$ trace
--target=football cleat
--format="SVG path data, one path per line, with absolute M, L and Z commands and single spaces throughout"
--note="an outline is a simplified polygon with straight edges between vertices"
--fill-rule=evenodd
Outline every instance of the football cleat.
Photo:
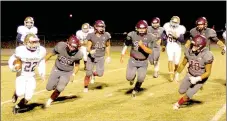
M 88 92 L 88 88 L 84 88 L 83 92 L 87 93 Z
M 174 111 L 175 110 L 177 110 L 181 107 L 180 106 L 177 101 L 173 106 Z
M 17 105 L 13 107 L 13 112 L 12 110 L 13 114 L 15 114 L 19 113 L 19 107 Z
M 138 92 L 139 91 L 133 90 L 132 93 L 132 97 L 136 97 L 136 95 Z
M 158 71 L 154 71 L 153 77 L 156 78 L 158 78 L 159 74 L 159 72 Z
M 46 108 L 50 107 L 50 106 L 53 101 L 52 99 L 48 99 L 48 100 L 45 105 L 44 107 Z

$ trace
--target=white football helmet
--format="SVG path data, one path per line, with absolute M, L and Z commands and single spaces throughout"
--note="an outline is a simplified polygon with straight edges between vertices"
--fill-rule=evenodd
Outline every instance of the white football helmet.
M 30 29 L 30 28 L 34 26 L 34 19 L 31 17 L 26 17 L 24 21 L 24 26 L 25 26 Z
M 26 35 L 24 40 L 24 44 L 27 48 L 29 50 L 35 51 L 40 45 L 39 38 L 34 34 L 30 33 Z
M 180 24 L 180 18 L 177 16 L 173 16 L 170 21 L 170 26 L 173 28 L 177 28 Z
M 90 27 L 89 23 L 84 23 L 81 28 L 82 32 L 87 33 L 89 32 Z

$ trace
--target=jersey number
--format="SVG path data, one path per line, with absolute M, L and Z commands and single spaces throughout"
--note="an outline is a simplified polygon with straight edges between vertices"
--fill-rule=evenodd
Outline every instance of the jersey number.
M 26 72 L 33 72 L 35 70 L 35 66 L 39 63 L 37 62 L 26 62 L 25 65 L 26 63 L 24 70 Z
M 173 39 L 172 35 L 168 35 L 168 38 L 169 42 L 175 42 L 177 40 Z
M 189 65 L 190 69 L 191 67 L 192 69 L 197 71 L 200 70 L 199 62 L 194 61 L 190 61 Z

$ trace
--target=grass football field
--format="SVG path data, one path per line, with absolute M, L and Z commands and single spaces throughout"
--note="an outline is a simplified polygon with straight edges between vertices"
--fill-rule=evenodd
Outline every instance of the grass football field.
M 133 86 L 130 86 L 128 81 L 126 79 L 126 68 L 129 56 L 125 56 L 124 62 L 122 65 L 119 61 L 121 50 L 113 50 L 111 54 L 112 60 L 110 64 L 105 64 L 105 71 L 103 77 L 96 77 L 95 83 L 89 86 L 90 89 L 88 93 L 83 93 L 83 81 L 85 73 L 83 69 L 83 62 L 81 61 L 80 70 L 76 76 L 74 82 L 70 82 L 56 101 L 52 104 L 50 108 L 45 109 L 41 108 L 50 96 L 52 92 L 48 92 L 45 88 L 49 74 L 54 64 L 56 56 L 47 62 L 47 73 L 45 82 L 41 81 L 38 75 L 36 76 L 37 82 L 37 87 L 33 97 L 29 104 L 30 110 L 16 115 L 12 114 L 12 107 L 15 105 L 10 101 L 15 87 L 15 73 L 11 72 L 7 65 L 5 65 L 10 55 L 2 53 L 1 60 L 1 120 L 4 121 L 211 121 L 215 121 L 217 119 L 220 121 L 226 121 L 226 115 L 225 108 L 222 108 L 226 101 L 226 60 L 225 56 L 221 55 L 219 47 L 218 49 L 212 48 L 215 59 L 212 69 L 212 73 L 209 79 L 200 91 L 194 96 L 192 101 L 178 110 L 173 110 L 172 106 L 181 96 L 178 92 L 179 84 L 174 82 L 169 82 L 168 78 L 167 57 L 166 52 L 162 52 L 160 58 L 160 74 L 158 78 L 153 78 L 153 66 L 149 65 L 147 75 L 145 81 L 142 86 L 142 90 L 135 99 L 131 97 L 131 93 Z M 180 79 L 183 79 L 186 73 L 186 67 L 180 75 Z

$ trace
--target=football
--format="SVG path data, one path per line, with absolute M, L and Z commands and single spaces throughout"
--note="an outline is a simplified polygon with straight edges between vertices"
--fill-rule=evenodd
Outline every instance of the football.
M 13 64 L 15 67 L 15 68 L 17 71 L 21 69 L 22 67 L 22 61 L 20 59 L 16 59 L 13 63 Z

